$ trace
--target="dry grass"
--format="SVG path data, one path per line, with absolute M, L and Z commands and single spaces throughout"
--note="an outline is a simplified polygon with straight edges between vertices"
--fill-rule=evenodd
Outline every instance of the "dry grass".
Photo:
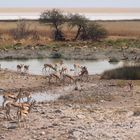
M 113 39 L 124 38 L 139 38 L 140 36 L 140 21 L 98 21 L 98 23 L 102 25 L 108 30 L 109 34 L 109 38 Z M 29 29 L 31 32 L 31 34 L 25 38 L 19 41 L 23 43 L 21 44 L 27 45 L 40 43 L 38 44 L 46 44 L 51 41 L 52 35 L 52 28 L 49 27 L 51 26 L 47 26 L 44 24 L 42 24 L 38 21 L 27 21 L 25 22 L 29 25 Z M 12 35 L 11 34 L 11 30 L 15 29 L 17 25 L 17 22 L 15 21 L 0 21 L 0 46 L 8 46 L 16 44 L 18 41 L 13 39 Z M 63 30 L 65 34 L 67 39 L 70 39 L 74 37 L 76 33 L 76 29 L 75 27 L 72 31 L 67 25 L 64 25 Z M 36 32 L 39 37 L 39 39 L 38 40 L 34 39 L 34 32 Z
M 104 26 L 108 31 L 110 35 L 119 36 L 140 36 L 140 21 L 99 21 L 97 22 Z M 38 22 L 39 21 L 27 21 L 27 25 L 28 24 L 30 25 L 30 29 L 32 30 L 36 30 L 42 32 L 48 32 L 46 33 L 50 32 L 50 26 L 47 26 Z M 16 28 L 16 26 L 17 22 L 11 21 L 12 22 L 7 22 L 1 21 L 0 24 L 0 33 L 1 31 L 5 31 L 5 32 L 11 29 Z M 71 30 L 65 26 L 64 25 L 64 29 L 63 30 L 68 32 Z
M 103 22 L 98 22 L 105 27 L 108 31 L 111 36 L 116 36 L 131 37 L 140 37 L 140 21 L 101 21 Z

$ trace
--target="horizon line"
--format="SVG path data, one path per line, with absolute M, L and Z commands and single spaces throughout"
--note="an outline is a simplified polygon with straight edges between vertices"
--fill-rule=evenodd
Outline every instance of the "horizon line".
M 140 13 L 140 8 L 135 8 L 129 7 L 131 8 L 126 7 L 122 8 L 124 7 L 114 7 L 116 8 L 112 7 L 0 7 L 0 12 L 4 13 L 2 12 L 6 13 L 10 11 L 11 12 L 42 12 L 44 10 L 53 9 L 57 9 L 61 10 L 65 12 L 83 12 L 81 13 L 85 12 L 89 13 L 93 12 L 97 13 L 95 12 L 110 12 L 125 13 L 133 12 L 134 13 Z

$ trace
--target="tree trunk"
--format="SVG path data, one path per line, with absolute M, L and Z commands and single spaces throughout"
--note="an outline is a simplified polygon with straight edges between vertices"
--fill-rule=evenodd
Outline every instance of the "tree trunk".
M 55 35 L 54 39 L 57 40 L 57 38 L 59 30 L 57 24 L 54 24 L 55 29 L 56 31 L 55 30 L 55 34 L 54 37 Z
M 81 26 L 79 26 L 77 33 L 74 39 L 74 40 L 78 40 L 77 39 L 79 35 L 81 30 Z
M 83 26 L 81 31 L 82 33 L 81 39 L 84 41 L 85 40 L 87 40 L 87 33 L 85 27 Z

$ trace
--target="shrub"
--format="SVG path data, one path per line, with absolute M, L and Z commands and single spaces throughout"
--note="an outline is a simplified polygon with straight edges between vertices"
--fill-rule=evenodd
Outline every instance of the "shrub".
M 102 74 L 101 79 L 118 79 L 133 80 L 139 80 L 140 78 L 140 65 L 136 65 L 132 66 L 126 66 L 119 68 L 107 71 L 106 71 Z
M 110 64 L 111 63 L 116 63 L 120 61 L 116 58 L 114 57 L 113 57 L 109 59 Z
M 17 27 L 15 29 L 11 30 L 11 33 L 14 39 L 22 39 L 27 37 L 30 33 L 29 29 L 30 25 L 25 22 L 27 21 L 23 20 L 19 20 L 17 24 Z
M 88 25 L 86 30 L 88 38 L 95 41 L 99 41 L 101 39 L 105 38 L 107 36 L 107 32 L 101 25 L 94 23 L 95 24 L 90 24 Z

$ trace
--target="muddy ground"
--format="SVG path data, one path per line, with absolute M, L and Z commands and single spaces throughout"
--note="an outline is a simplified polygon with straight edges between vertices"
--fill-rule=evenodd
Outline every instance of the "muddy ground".
M 59 85 L 53 84 L 51 86 L 52 94 L 54 94 L 54 89 L 58 88 L 62 90 L 61 95 L 56 101 L 52 101 L 48 102 L 45 101 L 36 103 L 35 107 L 32 110 L 26 119 L 26 121 L 22 121 L 18 127 L 16 118 L 12 121 L 8 121 L 4 118 L 5 114 L 5 110 L 0 109 L 0 139 L 3 140 L 43 140 L 140 140 L 140 81 L 132 81 L 134 86 L 132 90 L 129 89 L 128 84 L 129 81 L 111 80 L 101 80 L 99 76 L 90 76 L 89 82 L 78 82 L 78 90 L 75 90 L 74 85 L 72 90 L 63 91 L 63 85 Z M 27 75 L 19 74 L 15 72 L 7 71 L 0 71 L 0 83 L 1 89 L 9 90 L 13 89 L 17 89 L 23 86 L 24 90 L 31 89 L 37 90 L 38 88 L 49 89 L 48 83 L 45 78 L 41 76 L 31 75 Z

